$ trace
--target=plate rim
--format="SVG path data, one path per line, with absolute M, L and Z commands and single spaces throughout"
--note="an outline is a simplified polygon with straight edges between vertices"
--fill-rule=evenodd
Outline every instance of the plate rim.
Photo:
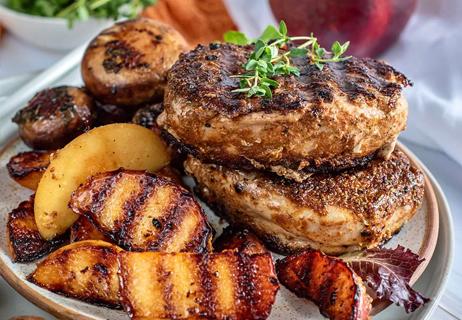
M 409 158 L 413 164 L 417 166 L 424 172 L 426 193 L 427 201 L 431 208 L 428 210 L 436 210 L 437 214 L 433 214 L 433 220 L 429 223 L 435 225 L 435 215 L 436 217 L 436 227 L 438 231 L 431 233 L 431 238 L 421 250 L 425 252 L 430 249 L 431 253 L 430 258 L 426 263 L 421 265 L 413 276 L 411 282 L 414 283 L 419 279 L 432 259 L 437 243 L 439 232 L 440 219 L 442 219 L 441 213 L 443 210 L 446 220 L 442 224 L 449 228 L 447 235 L 449 237 L 448 246 L 447 262 L 444 271 L 443 281 L 441 281 L 435 286 L 437 294 L 436 297 L 432 297 L 432 304 L 423 311 L 426 320 L 432 314 L 437 306 L 447 284 L 450 271 L 452 269 L 454 250 L 453 222 L 449 205 L 443 192 L 437 181 L 429 170 L 415 154 L 402 143 L 398 141 L 398 146 Z M 43 295 L 31 286 L 27 284 L 26 280 L 21 278 L 7 265 L 3 259 L 0 259 L 0 274 L 11 287 L 17 292 L 35 305 L 60 319 L 95 320 L 99 320 L 99 318 L 87 314 L 83 314 L 70 307 L 57 302 Z M 4 152 L 18 138 L 13 138 L 2 146 L 0 150 L 0 154 Z M 439 209 L 441 204 L 444 210 Z M 439 197 L 441 201 L 437 201 Z
M 435 250 L 439 234 L 439 228 L 440 210 L 433 185 L 428 175 L 428 170 L 412 151 L 406 147 L 399 141 L 397 144 L 398 149 L 404 152 L 408 157 L 413 165 L 418 167 L 424 173 L 424 184 L 425 196 L 427 200 L 428 210 L 433 212 L 424 234 L 429 235 L 428 241 L 419 249 L 419 257 L 430 257 L 420 264 L 412 276 L 410 281 L 410 285 L 414 285 L 426 269 L 432 258 Z M 436 231 L 430 231 L 436 228 Z
M 440 211 L 435 191 L 432 182 L 429 178 L 428 174 L 428 170 L 413 152 L 401 143 L 398 141 L 396 146 L 399 150 L 403 151 L 410 160 L 411 164 L 419 168 L 424 174 L 424 196 L 427 201 L 428 209 L 426 210 L 433 212 L 426 227 L 425 235 L 430 235 L 428 241 L 420 248 L 418 253 L 420 257 L 425 259 L 417 268 L 410 280 L 410 285 L 413 286 L 421 277 L 427 268 L 433 256 L 437 243 L 440 230 L 440 225 L 439 221 L 440 217 Z M 374 316 L 380 313 L 392 304 L 392 302 L 386 300 L 382 300 L 373 305 L 371 315 Z
M 440 279 L 435 279 L 434 282 L 438 282 L 440 284 L 434 287 L 435 295 L 431 297 L 431 301 L 427 305 L 425 309 L 417 315 L 411 317 L 410 319 L 417 319 L 414 317 L 422 314 L 423 316 L 422 320 L 428 320 L 437 308 L 447 286 L 454 263 L 455 245 L 454 228 L 454 224 L 452 216 L 452 212 L 448 201 L 443 189 L 431 171 L 426 166 L 407 146 L 400 142 L 400 147 L 402 147 L 405 152 L 414 156 L 416 162 L 424 172 L 431 183 L 434 190 L 439 209 L 439 224 L 442 225 L 447 232 L 439 232 L 438 239 L 440 236 L 445 238 L 446 245 L 444 248 L 446 252 L 445 259 L 446 263 L 442 271 L 442 275 Z

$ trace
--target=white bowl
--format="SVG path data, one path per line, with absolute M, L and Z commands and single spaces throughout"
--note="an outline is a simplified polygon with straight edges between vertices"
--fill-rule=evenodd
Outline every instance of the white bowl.
M 56 50 L 69 50 L 77 47 L 95 36 L 98 32 L 112 24 L 114 21 L 107 19 L 90 19 L 86 21 L 76 21 L 70 30 L 67 20 L 60 18 L 54 18 L 35 16 L 22 13 L 9 9 L 4 5 L 5 1 L 0 0 L 0 22 L 13 34 L 19 38 L 29 43 L 42 48 Z

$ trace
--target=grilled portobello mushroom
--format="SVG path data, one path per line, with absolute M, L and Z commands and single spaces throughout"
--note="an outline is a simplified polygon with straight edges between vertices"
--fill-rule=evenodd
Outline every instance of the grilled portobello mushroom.
M 133 117 L 132 122 L 140 125 L 156 132 L 156 133 L 160 133 L 161 131 L 156 122 L 158 115 L 163 111 L 163 107 L 162 103 L 157 103 L 155 104 L 150 104 L 137 110 Z
M 92 127 L 96 117 L 93 99 L 82 89 L 77 87 L 66 86 L 62 86 L 40 91 L 28 102 L 27 106 L 17 112 L 12 121 L 17 123 L 19 128 L 19 134 L 25 144 L 34 149 L 51 150 L 55 150 L 61 148 L 74 138 Z
M 107 104 L 97 101 L 95 102 L 96 108 L 96 115 L 97 113 L 96 125 L 99 126 L 115 123 L 123 123 L 130 122 L 134 112 L 134 110 L 127 110 L 127 108 L 122 107 L 111 104 Z
M 163 96 L 167 71 L 176 60 L 179 54 L 186 49 L 187 44 L 181 35 L 171 27 L 154 20 L 143 18 L 121 22 L 101 32 L 89 45 L 84 55 L 81 66 L 82 77 L 87 88 L 98 100 L 104 103 L 128 107 L 135 107 L 148 102 L 161 100 Z

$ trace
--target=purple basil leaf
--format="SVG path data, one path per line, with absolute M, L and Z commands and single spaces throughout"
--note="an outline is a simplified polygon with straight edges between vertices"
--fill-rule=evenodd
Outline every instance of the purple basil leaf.
M 412 312 L 430 300 L 412 289 L 409 282 L 414 272 L 424 259 L 422 259 L 410 250 L 398 245 L 398 247 L 394 249 L 379 248 L 366 250 L 357 254 L 353 254 L 342 257 L 348 264 L 363 280 L 368 286 L 374 290 L 379 299 L 386 299 L 396 304 L 405 308 L 406 312 Z

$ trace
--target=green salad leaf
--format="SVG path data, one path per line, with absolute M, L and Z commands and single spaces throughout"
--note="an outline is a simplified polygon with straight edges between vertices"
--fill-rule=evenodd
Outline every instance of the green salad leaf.
M 143 8 L 156 2 L 156 0 L 79 0 L 75 1 L 63 0 L 7 0 L 6 4 L 10 9 L 27 14 L 48 17 L 57 17 L 67 19 L 71 28 L 75 21 L 84 21 L 91 17 L 108 19 L 129 18 L 135 17 Z

